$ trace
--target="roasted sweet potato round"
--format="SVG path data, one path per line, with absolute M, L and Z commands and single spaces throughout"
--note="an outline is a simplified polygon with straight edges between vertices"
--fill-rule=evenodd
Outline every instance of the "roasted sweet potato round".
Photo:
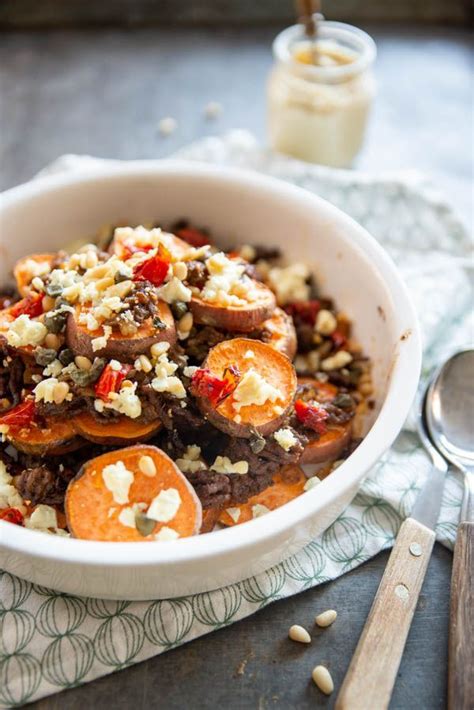
M 229 371 L 237 373 L 235 380 L 236 387 L 221 401 L 205 396 L 205 386 L 197 389 L 192 384 L 192 389 L 197 396 L 199 407 L 212 424 L 229 435 L 248 439 L 256 431 L 265 437 L 277 430 L 282 424 L 292 406 L 297 382 L 294 368 L 289 359 L 284 355 L 270 346 L 259 341 L 243 338 L 238 338 L 222 342 L 212 348 L 202 366 L 201 371 L 209 371 L 211 375 L 219 379 L 224 379 Z
M 14 267 L 13 272 L 19 294 L 24 297 L 30 293 L 30 284 L 34 277 L 43 273 L 48 273 L 53 262 L 57 254 L 45 253 L 41 254 L 34 254 L 24 257 L 17 261 Z
M 202 520 L 202 506 L 192 487 L 170 458 L 161 450 L 153 446 L 138 445 L 112 451 L 90 460 L 83 466 L 78 475 L 68 486 L 65 503 L 68 526 L 73 536 L 82 539 L 116 542 L 133 542 L 165 540 L 191 536 L 199 533 Z
M 307 479 L 302 470 L 297 465 L 287 465 L 274 476 L 272 485 L 260 493 L 252 497 L 245 503 L 234 506 L 230 504 L 222 512 L 219 518 L 219 522 L 227 526 L 232 526 L 246 522 L 254 518 L 278 508 L 297 497 L 304 492 L 304 487 Z
M 348 445 L 351 439 L 352 429 L 352 421 L 346 424 L 337 426 L 332 426 L 322 435 L 309 441 L 304 450 L 300 462 L 304 464 L 315 463 L 313 464 L 337 460 Z
M 142 249 L 140 248 L 142 243 L 143 235 L 129 235 L 120 233 L 115 235 L 109 247 L 109 252 L 117 256 L 121 259 L 127 259 L 131 257 L 134 252 L 146 251 L 154 246 L 152 245 L 147 245 Z M 156 247 L 161 242 L 170 253 L 172 261 L 178 261 L 190 259 L 194 251 L 193 247 L 185 241 L 170 233 L 162 232 L 156 242 Z
M 197 296 L 193 296 L 189 305 L 195 323 L 212 326 L 226 331 L 248 333 L 258 329 L 264 321 L 272 316 L 276 306 L 276 301 L 273 293 L 266 285 L 254 281 L 252 288 L 258 296 L 241 306 L 221 306 L 217 304 L 205 301 Z
M 74 313 L 69 313 L 66 330 L 66 338 L 68 346 L 76 355 L 82 355 L 92 359 L 96 357 L 105 357 L 109 359 L 116 359 L 122 362 L 133 362 L 139 355 L 147 352 L 154 343 L 165 341 L 173 344 L 176 340 L 176 332 L 175 323 L 170 309 L 166 303 L 158 302 L 158 316 L 166 327 L 161 329 L 155 327 L 150 319 L 146 320 L 133 335 L 124 335 L 119 331 L 113 331 L 104 347 L 94 351 L 92 341 L 103 335 L 103 328 L 91 332 L 83 325 L 79 323 L 79 315 L 84 311 L 84 307 L 77 306 Z
M 81 448 L 85 442 L 77 433 L 72 420 L 51 417 L 46 419 L 43 426 L 36 422 L 20 428 L 11 427 L 6 436 L 7 440 L 18 450 L 30 454 L 40 456 L 50 456 L 61 455 Z
M 147 423 L 138 422 L 127 417 L 123 416 L 114 420 L 110 420 L 103 423 L 99 422 L 91 413 L 85 412 L 74 417 L 74 424 L 78 432 L 83 438 L 96 443 L 112 446 L 126 445 L 145 441 L 149 439 L 157 433 L 161 427 L 161 422 L 158 420 Z
M 297 336 L 291 316 L 281 309 L 277 307 L 272 316 L 261 324 L 261 330 L 265 333 L 266 337 L 265 342 L 272 347 L 283 353 L 292 361 L 297 351 Z

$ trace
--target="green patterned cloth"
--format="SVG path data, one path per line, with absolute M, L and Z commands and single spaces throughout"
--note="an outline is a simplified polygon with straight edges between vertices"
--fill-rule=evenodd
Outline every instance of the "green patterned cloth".
M 64 595 L 29 583 L 0 570 L 0 706 L 10 708 L 129 666 L 245 617 L 273 601 L 284 598 L 337 577 L 391 546 L 402 520 L 408 515 L 430 465 L 409 422 L 404 431 L 367 479 L 351 504 L 327 531 L 298 554 L 257 577 L 211 592 L 173 600 L 147 602 L 105 601 Z M 372 176 L 311 166 L 271 155 L 260 149 L 251 135 L 238 130 L 222 139 L 208 138 L 180 152 L 181 157 L 249 167 L 289 180 L 315 192 L 342 208 L 371 231 L 390 252 L 403 273 L 418 307 L 425 340 L 425 373 L 437 361 L 472 338 L 473 324 L 469 306 L 473 295 L 466 270 L 468 237 L 448 206 L 418 176 Z M 460 476 L 451 473 L 447 482 L 436 538 L 447 547 L 453 546 L 461 498 Z M 66 156 L 55 163 L 53 170 L 70 169 L 96 160 L 88 157 Z

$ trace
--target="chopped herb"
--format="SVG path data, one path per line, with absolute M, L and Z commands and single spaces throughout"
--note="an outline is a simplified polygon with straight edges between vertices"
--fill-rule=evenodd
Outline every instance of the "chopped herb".
M 46 314 L 44 321 L 45 326 L 50 333 L 57 334 L 61 333 L 65 329 L 68 313 L 64 311 L 57 311 L 51 311 Z
M 96 382 L 99 378 L 107 362 L 103 359 L 96 358 L 93 363 L 91 368 L 88 370 L 83 370 L 76 368 L 70 372 L 71 379 L 77 386 L 85 387 Z

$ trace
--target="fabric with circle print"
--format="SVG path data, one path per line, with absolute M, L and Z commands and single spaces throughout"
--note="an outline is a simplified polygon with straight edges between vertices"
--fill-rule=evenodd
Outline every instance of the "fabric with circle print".
M 144 602 L 104 601 L 60 594 L 0 571 L 0 707 L 20 706 L 30 701 L 116 671 L 242 619 L 270 603 L 338 577 L 392 545 L 402 520 L 409 514 L 430 466 L 410 419 L 395 443 L 373 470 L 350 505 L 324 534 L 293 556 L 256 577 L 210 592 L 177 599 Z M 424 376 L 442 358 L 464 343 L 473 330 L 474 320 L 470 308 L 473 292 L 462 262 L 469 244 L 465 231 L 447 204 L 424 182 L 412 175 L 375 177 L 303 164 L 286 158 L 274 156 L 261 149 L 251 135 L 239 130 L 222 139 L 206 139 L 182 151 L 180 157 L 255 168 L 314 191 L 343 209 L 369 229 L 389 251 L 403 273 L 418 308 L 424 336 Z M 462 493 L 461 477 L 451 472 L 445 488 L 441 513 L 436 531 L 438 541 L 451 548 L 454 543 Z M 54 166 L 54 170 L 72 169 L 98 161 L 89 157 L 65 156 Z

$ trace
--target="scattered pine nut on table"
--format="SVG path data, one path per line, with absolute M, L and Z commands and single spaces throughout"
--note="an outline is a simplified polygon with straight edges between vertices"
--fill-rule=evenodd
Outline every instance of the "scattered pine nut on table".
M 289 630 L 289 638 L 294 641 L 307 644 L 311 643 L 311 637 L 307 630 L 303 627 L 299 625 L 293 625 Z

